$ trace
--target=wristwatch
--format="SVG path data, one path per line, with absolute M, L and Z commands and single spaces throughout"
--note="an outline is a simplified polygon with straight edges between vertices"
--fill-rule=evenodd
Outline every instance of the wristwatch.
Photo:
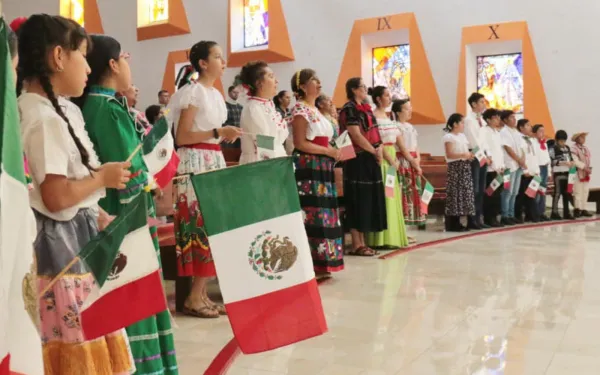
M 215 127 L 213 130 L 213 136 L 216 140 L 217 139 L 219 138 L 219 134 L 217 129 Z

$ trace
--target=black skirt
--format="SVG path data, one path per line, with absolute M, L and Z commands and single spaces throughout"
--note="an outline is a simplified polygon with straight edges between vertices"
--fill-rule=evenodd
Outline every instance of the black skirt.
M 471 162 L 464 160 L 456 160 L 448 163 L 447 170 L 447 176 L 445 216 L 470 216 L 475 215 L 474 193 L 473 182 L 471 171 Z
M 380 232 L 387 229 L 387 221 L 385 201 L 385 192 L 381 169 L 375 158 L 372 154 L 365 152 L 359 152 L 356 158 L 346 161 L 344 167 L 344 198 L 346 210 L 346 227 L 357 230 L 360 232 Z

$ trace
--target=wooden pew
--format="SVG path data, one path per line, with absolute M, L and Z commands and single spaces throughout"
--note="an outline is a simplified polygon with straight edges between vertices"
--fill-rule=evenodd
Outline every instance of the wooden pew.
M 600 188 L 591 188 L 589 193 L 588 202 L 592 202 L 596 203 L 596 214 L 600 214 Z

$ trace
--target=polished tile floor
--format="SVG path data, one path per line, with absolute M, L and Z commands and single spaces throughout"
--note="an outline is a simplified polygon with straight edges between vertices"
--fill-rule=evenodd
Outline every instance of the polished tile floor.
M 346 270 L 319 287 L 330 331 L 324 336 L 264 354 L 238 357 L 227 374 L 234 375 L 314 374 L 345 375 L 502 375 L 596 375 L 600 373 L 600 271 L 600 223 L 578 223 L 574 224 L 522 230 L 476 237 L 418 250 L 384 260 L 346 257 Z M 201 375 L 211 361 L 232 336 L 227 319 L 206 320 L 177 316 L 176 340 L 181 375 Z M 433 229 L 426 232 L 413 232 L 421 241 L 429 241 L 446 236 Z

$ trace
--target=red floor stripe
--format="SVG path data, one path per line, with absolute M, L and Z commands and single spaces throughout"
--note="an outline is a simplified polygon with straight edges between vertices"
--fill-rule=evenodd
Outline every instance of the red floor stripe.
M 221 375 L 226 374 L 229 368 L 235 359 L 239 356 L 241 352 L 235 338 L 233 338 L 227 343 L 219 353 L 213 360 L 207 369 L 204 373 L 204 375 Z
M 455 236 L 455 237 L 441 239 L 423 243 L 414 246 L 393 251 L 378 257 L 380 259 L 387 259 L 410 252 L 421 249 L 437 245 L 445 244 L 451 242 L 464 239 L 491 234 L 507 232 L 525 229 L 544 227 L 563 225 L 581 224 L 582 223 L 596 222 L 600 221 L 600 218 L 594 218 L 590 219 L 580 219 L 573 221 L 565 221 L 549 222 L 530 224 L 526 224 L 515 226 L 478 231 L 474 231 L 467 234 Z

